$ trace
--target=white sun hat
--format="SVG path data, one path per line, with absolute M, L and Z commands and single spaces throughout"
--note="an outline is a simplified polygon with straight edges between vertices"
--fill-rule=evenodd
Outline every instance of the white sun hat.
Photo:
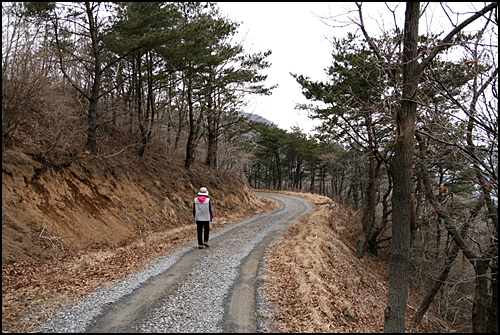
M 208 196 L 209 193 L 208 192 L 206 187 L 201 187 L 199 192 L 198 195 L 204 196 Z

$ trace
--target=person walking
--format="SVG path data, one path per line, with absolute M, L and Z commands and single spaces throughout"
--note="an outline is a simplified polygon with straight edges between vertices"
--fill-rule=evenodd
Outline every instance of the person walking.
M 201 187 L 197 197 L 194 198 L 193 211 L 194 218 L 196 222 L 197 226 L 197 237 L 200 250 L 204 246 L 208 248 L 209 246 L 208 244 L 210 227 L 209 225 L 213 218 L 212 209 L 210 199 L 208 196 L 208 192 L 206 187 Z

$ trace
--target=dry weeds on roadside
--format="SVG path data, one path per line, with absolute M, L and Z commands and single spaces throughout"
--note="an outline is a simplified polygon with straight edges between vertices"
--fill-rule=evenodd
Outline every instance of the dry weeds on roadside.
M 34 264 L 26 261 L 3 267 L 2 277 L 2 332 L 32 332 L 37 330 L 33 328 L 38 322 L 54 314 L 59 307 L 93 291 L 100 287 L 110 285 L 145 266 L 147 262 L 168 250 L 186 243 L 190 236 L 188 227 L 182 227 L 166 233 L 159 233 L 127 246 L 108 250 L 89 250 L 66 256 L 62 259 L 47 260 L 40 264 Z
M 312 214 L 292 224 L 286 232 L 282 234 L 269 251 L 266 263 L 267 271 L 265 276 L 266 282 L 264 290 L 274 305 L 274 316 L 277 332 L 298 332 L 302 333 L 315 332 L 383 332 L 383 312 L 386 304 L 388 285 L 388 265 L 368 254 L 363 259 L 355 259 L 355 248 L 360 226 L 360 214 L 335 203 L 327 197 L 309 194 L 300 194 L 315 206 Z M 411 321 L 412 307 L 416 307 L 420 300 L 414 293 L 410 293 L 408 313 L 406 327 L 406 332 L 454 332 L 430 311 L 419 326 Z

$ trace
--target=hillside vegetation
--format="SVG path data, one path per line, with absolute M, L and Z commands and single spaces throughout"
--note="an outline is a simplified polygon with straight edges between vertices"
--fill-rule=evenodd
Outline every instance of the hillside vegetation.
M 54 313 L 58 307 L 102 286 L 113 284 L 146 265 L 149 261 L 171 249 L 195 242 L 195 232 L 191 214 L 191 201 L 200 185 L 207 186 L 214 203 L 215 217 L 213 229 L 229 224 L 249 215 L 273 209 L 274 203 L 258 197 L 245 181 L 228 173 L 197 167 L 188 172 L 178 163 L 159 160 L 139 161 L 123 166 L 111 166 L 99 160 L 76 160 L 65 167 L 48 166 L 17 149 L 3 149 L 2 165 L 2 332 L 38 332 L 37 322 Z M 315 206 L 312 214 L 294 223 L 270 250 L 266 264 L 266 293 L 275 305 L 273 312 L 278 332 L 377 332 L 383 329 L 383 310 L 386 302 L 388 272 L 386 261 L 369 256 L 356 260 L 354 249 L 360 226 L 359 214 L 336 203 L 326 197 L 306 193 L 284 192 L 305 197 Z M 447 322 L 430 312 L 418 327 L 409 320 L 412 310 L 418 302 L 416 294 L 412 293 L 408 319 L 408 331 L 455 331 Z

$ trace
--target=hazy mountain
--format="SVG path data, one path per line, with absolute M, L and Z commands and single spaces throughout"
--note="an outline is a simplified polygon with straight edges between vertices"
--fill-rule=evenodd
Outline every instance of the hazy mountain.
M 242 115 L 246 116 L 244 117 L 249 117 L 250 120 L 267 124 L 269 126 L 275 125 L 274 123 L 267 119 L 257 114 L 242 112 Z

